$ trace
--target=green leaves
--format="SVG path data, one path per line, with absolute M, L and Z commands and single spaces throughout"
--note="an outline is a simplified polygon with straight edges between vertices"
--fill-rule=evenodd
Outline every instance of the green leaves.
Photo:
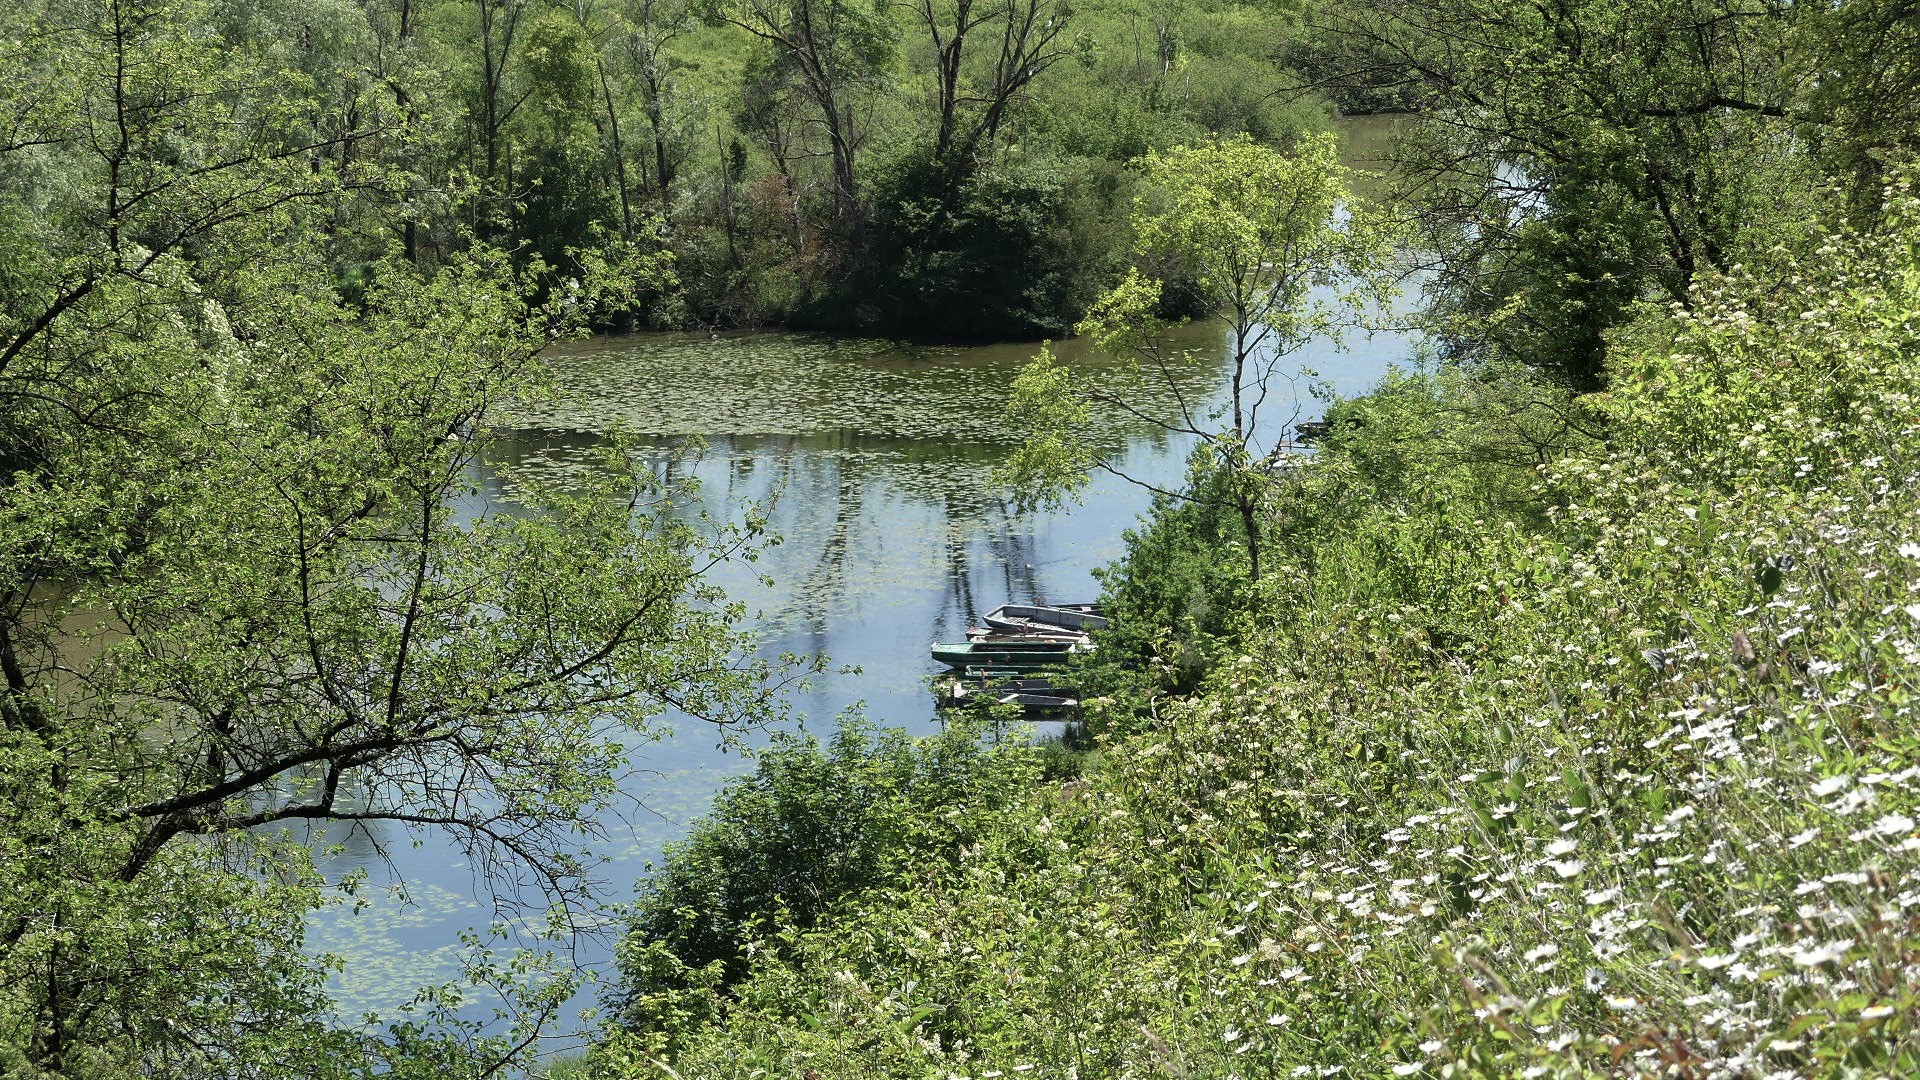
M 1332 134 L 1302 136 L 1284 155 L 1243 137 L 1149 154 L 1143 164 L 1144 189 L 1136 205 L 1135 224 L 1142 252 L 1193 274 L 1213 314 L 1259 323 L 1288 318 L 1304 298 L 1304 288 L 1333 271 L 1334 209 L 1345 197 Z
M 1214 664 L 1194 685 L 1155 686 L 1069 789 L 1043 788 L 979 824 L 955 858 L 759 955 L 728 1005 L 668 1063 L 682 1076 L 1015 1074 L 1049 1068 L 1085 1076 L 1141 1072 L 1493 1076 L 1767 1068 L 1902 1075 L 1916 1065 L 1912 902 L 1920 880 L 1920 744 L 1913 735 L 1920 665 L 1920 489 L 1911 383 L 1920 355 L 1875 331 L 1913 321 L 1914 235 L 1830 238 L 1819 255 L 1698 292 L 1689 311 L 1646 314 L 1602 429 L 1588 400 L 1518 372 L 1448 371 L 1392 378 L 1373 398 L 1343 404 L 1315 463 L 1274 497 L 1274 567 L 1206 642 Z M 1202 620 L 1179 600 L 1231 581 L 1235 518 L 1228 500 L 1164 500 L 1110 578 L 1119 626 L 1097 654 L 1199 638 Z
M 1099 460 L 1089 438 L 1089 412 L 1082 389 L 1069 370 L 1055 358 L 1050 348 L 1046 348 L 1016 377 L 1005 413 L 1007 421 L 1026 434 L 1026 441 L 994 472 L 994 482 L 1011 490 L 1022 509 L 1058 505 L 1072 498 L 1087 484 L 1089 471 Z
M 1136 361 L 1141 379 L 1173 389 L 1174 408 L 1156 410 L 1125 388 L 1099 394 L 1104 402 L 1177 435 L 1195 438 L 1227 480 L 1212 492 L 1224 496 L 1238 514 L 1252 579 L 1260 578 L 1264 503 L 1272 485 L 1269 470 L 1289 433 L 1261 428 L 1261 411 L 1276 381 L 1292 378 L 1286 360 L 1312 337 L 1334 333 L 1352 299 L 1341 295 L 1330 305 L 1314 298 L 1313 289 L 1353 274 L 1377 276 L 1384 264 L 1386 237 L 1365 216 L 1335 214 L 1345 195 L 1332 136 L 1302 136 L 1293 154 L 1284 155 L 1242 136 L 1148 155 L 1142 163 L 1142 190 L 1135 203 L 1136 267 L 1094 304 L 1078 329 L 1104 351 Z M 1060 406 L 1065 379 L 1045 356 L 1024 377 L 1007 416 L 1033 431 L 1031 444 L 1003 474 L 1021 500 L 1046 504 L 1078 485 L 1073 474 L 1103 463 L 1082 438 L 1069 438 L 1069 429 L 1084 420 Z M 1217 415 L 1178 392 L 1174 370 L 1189 358 L 1166 340 L 1167 279 L 1179 279 L 1187 306 L 1226 323 L 1232 338 L 1226 398 Z
M 1022 804 L 1037 773 L 1037 756 L 1026 747 L 986 745 L 982 727 L 960 723 L 936 737 L 920 740 L 847 720 L 825 746 L 812 739 L 784 738 L 762 756 L 755 775 L 731 783 L 685 842 L 670 850 L 665 866 L 643 885 L 620 951 L 622 984 L 616 992 L 622 1025 L 661 1047 L 684 1046 L 722 1013 L 717 993 L 752 972 L 756 957 L 792 950 L 804 931 L 829 927 L 883 893 L 939 873 L 994 830 L 997 818 Z M 938 1010 L 919 1010 L 892 1023 L 909 1033 Z
M 24 141 L 0 148 L 0 196 L 12 275 L 0 285 L 0 671 L 0 778 L 7 887 L 0 909 L 0 1057 L 49 1071 L 338 1075 L 372 1068 L 392 1051 L 472 1073 L 500 1067 L 515 1048 L 403 1025 L 385 1033 L 335 1030 L 322 963 L 301 951 L 302 919 L 324 899 L 306 849 L 279 834 L 282 823 L 390 818 L 451 831 L 500 884 L 577 911 L 588 894 L 584 853 L 625 751 L 669 700 L 717 720 L 747 724 L 774 714 L 783 665 L 757 662 L 701 571 L 758 541 L 751 527 L 701 526 L 680 490 L 652 485 L 621 455 L 586 487 L 516 514 L 478 502 L 469 476 L 502 409 L 540 391 L 542 347 L 578 327 L 607 295 L 659 287 L 665 264 L 630 244 L 599 253 L 575 287 L 544 299 L 503 253 L 477 246 L 426 269 L 394 258 L 362 263 L 351 301 L 336 293 L 323 224 L 345 219 L 364 175 L 340 149 L 366 137 L 343 116 L 315 117 L 306 79 L 284 74 L 247 42 L 221 38 L 197 4 L 79 6 L 60 20 L 36 9 L 43 54 L 3 102 Z M 59 182 L 36 186 L 27 163 L 59 145 Z M 488 963 L 480 969 L 515 986 L 555 974 Z M 533 1018 L 553 1016 L 552 987 L 518 995 Z M 44 228 L 21 216 L 33 199 Z
M 1633 304 L 1649 297 L 1681 301 L 1695 274 L 1727 270 L 1755 253 L 1799 236 L 1818 179 L 1802 136 L 1819 145 L 1830 135 L 1802 111 L 1810 90 L 1852 82 L 1827 65 L 1816 79 L 1793 58 L 1822 12 L 1803 5 L 1669 4 L 1632 0 L 1589 0 L 1545 6 L 1442 0 L 1416 8 L 1376 1 L 1327 8 L 1316 16 L 1326 44 L 1366 86 L 1393 85 L 1425 119 L 1393 147 L 1396 193 L 1421 226 L 1422 246 L 1439 258 L 1437 328 L 1465 353 L 1535 365 L 1585 393 L 1605 386 L 1606 333 L 1631 321 Z

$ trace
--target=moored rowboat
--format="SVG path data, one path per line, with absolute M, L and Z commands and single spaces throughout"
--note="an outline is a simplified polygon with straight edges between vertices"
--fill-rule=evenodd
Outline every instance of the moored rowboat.
M 1077 698 L 1060 694 L 996 687 L 981 688 L 957 684 L 953 688 L 952 700 L 955 704 L 1017 706 L 1030 713 L 1045 713 L 1069 710 L 1080 705 Z
M 984 666 L 969 666 L 962 669 L 961 675 L 967 680 L 981 684 L 1007 685 L 1022 689 L 1039 689 L 1038 684 L 1052 684 L 1054 677 L 1051 673 L 1035 677 L 1033 672 L 1004 667 Z
M 994 638 L 981 641 L 934 644 L 931 649 L 931 658 L 952 667 L 986 666 L 1031 671 L 1063 664 L 1072 652 L 1085 650 L 1086 645 L 1070 640 L 1030 638 Z
M 1092 611 L 1093 605 L 1062 605 L 1058 606 L 1011 604 L 1004 604 L 983 616 L 983 620 L 990 629 L 1018 633 L 1058 631 L 1081 632 L 1107 628 L 1108 620 Z

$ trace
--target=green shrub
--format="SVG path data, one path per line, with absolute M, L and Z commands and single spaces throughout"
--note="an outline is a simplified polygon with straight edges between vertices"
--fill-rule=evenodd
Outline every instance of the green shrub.
M 871 261 L 868 270 L 824 298 L 812 320 L 856 325 L 905 337 L 940 340 L 1031 340 L 1065 335 L 1117 272 L 1124 233 L 1112 165 L 1075 159 L 1001 163 L 960 172 L 911 152 L 882 174 L 876 186 Z
M 671 1030 L 710 1013 L 711 995 L 745 975 L 755 945 L 784 931 L 820 926 L 842 902 L 949 858 L 1003 809 L 1025 797 L 1038 768 L 1037 755 L 1026 746 L 986 743 L 977 725 L 957 723 L 940 735 L 923 739 L 849 720 L 824 744 L 812 737 L 780 736 L 752 774 L 729 783 L 686 840 L 670 849 L 663 867 L 642 884 L 618 953 L 621 979 L 609 1002 L 627 1026 Z

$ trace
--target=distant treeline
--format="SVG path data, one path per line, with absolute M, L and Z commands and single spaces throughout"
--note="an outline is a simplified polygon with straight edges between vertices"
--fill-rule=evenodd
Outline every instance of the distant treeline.
M 431 263 L 479 239 L 541 261 L 561 283 L 612 248 L 671 251 L 678 284 L 639 298 L 624 322 L 658 326 L 791 325 L 951 339 L 1058 336 L 1115 276 L 1126 251 L 1127 163 L 1152 148 L 1238 132 L 1275 145 L 1324 122 L 1324 110 L 1281 63 L 1300 30 L 1296 19 L 1239 0 L 957 0 L 577 0 L 367 0 L 363 3 L 214 3 L 203 12 L 207 29 L 246 51 L 264 51 L 306 77 L 296 109 L 330 139 L 324 152 L 365 177 L 364 198 L 335 221 L 341 280 L 350 286 L 392 248 Z
M 1397 202 L 1418 222 L 1446 339 L 1460 355 L 1511 355 L 1597 387 L 1605 333 L 1643 298 L 1682 299 L 1697 272 L 1723 269 L 1800 227 L 1809 190 L 1837 182 L 1869 213 L 1885 163 L 1913 150 L 1916 122 L 1913 15 L 1896 4 L 1774 5 L 1719 0 L 1683 9 L 1644 0 L 1531 8 L 1463 0 L 1407 7 L 1378 0 L 1271 5 L 1215 0 L 372 0 L 326 4 L 223 1 L 128 14 L 181 21 L 285 82 L 246 91 L 259 146 L 277 146 L 350 179 L 355 194 L 328 211 L 329 257 L 349 294 L 390 251 L 431 266 L 478 241 L 510 249 L 558 286 L 633 254 L 671 253 L 675 275 L 601 321 L 656 326 L 783 325 L 950 340 L 1060 336 L 1126 268 L 1136 163 L 1147 151 L 1242 134 L 1283 149 L 1336 112 L 1419 111 L 1392 153 Z M 33 185 L 56 182 L 68 144 L 31 148 L 35 167 L 0 179 L 27 206 Z M 24 49 L 44 18 L 32 5 L 5 17 Z M 1177 286 L 1181 267 L 1150 268 Z

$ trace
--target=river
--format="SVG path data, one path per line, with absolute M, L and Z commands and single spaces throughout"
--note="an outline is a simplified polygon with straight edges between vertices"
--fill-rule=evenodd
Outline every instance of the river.
M 780 543 L 754 563 L 725 566 L 715 577 L 750 608 L 763 653 L 825 654 L 834 667 L 791 701 L 796 725 L 824 734 L 849 710 L 919 734 L 936 730 L 927 644 L 960 638 L 978 614 L 1006 601 L 1093 599 L 1094 571 L 1121 556 L 1124 535 L 1150 503 L 1147 489 L 1116 476 L 1098 474 L 1079 505 L 1054 512 L 1018 513 L 989 474 L 1023 439 L 999 417 L 1013 377 L 1038 348 L 1033 344 L 946 349 L 765 333 L 640 335 L 570 343 L 550 353 L 558 391 L 549 402 L 514 415 L 475 478 L 487 503 L 511 508 L 518 483 L 560 483 L 618 431 L 657 469 L 697 477 L 708 512 L 735 520 L 747 504 L 767 506 Z M 365 909 L 329 908 L 311 921 L 309 947 L 345 959 L 334 988 L 345 1016 L 395 1009 L 419 986 L 459 977 L 459 931 L 501 922 L 520 931 L 538 924 L 537 914 L 494 901 L 455 848 L 436 834 L 387 829 L 336 836 L 324 867 L 331 877 L 366 869 Z M 635 768 L 622 789 L 630 800 L 609 810 L 598 876 L 610 901 L 626 900 L 647 866 L 705 810 L 724 779 L 751 768 L 751 760 L 719 747 L 716 732 L 686 717 L 669 717 L 671 736 L 631 747 Z M 1405 337 L 1349 336 L 1347 352 L 1318 341 L 1287 363 L 1316 373 L 1323 393 L 1362 394 L 1410 351 Z M 1115 463 L 1135 481 L 1178 486 L 1191 442 L 1117 413 L 1101 419 Z M 1218 401 L 1225 388 L 1225 329 L 1194 325 L 1174 339 L 1193 353 L 1174 380 L 1188 400 Z M 1322 414 L 1302 377 L 1277 387 L 1266 413 L 1269 427 Z M 1056 344 L 1056 353 L 1088 379 L 1124 380 L 1128 370 L 1072 341 Z M 591 937 L 579 946 L 580 960 L 604 971 L 609 945 Z M 1349 145 L 1364 158 L 1386 123 L 1369 120 Z M 1144 381 L 1135 388 L 1153 406 L 1171 405 L 1168 387 Z

